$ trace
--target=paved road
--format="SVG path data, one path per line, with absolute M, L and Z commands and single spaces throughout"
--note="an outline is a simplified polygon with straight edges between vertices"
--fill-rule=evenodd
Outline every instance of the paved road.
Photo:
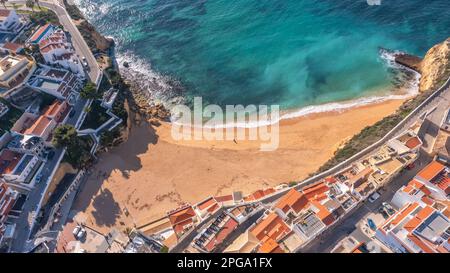
M 50 9 L 54 11 L 58 17 L 61 24 L 67 32 L 68 31 L 71 35 L 72 43 L 75 49 L 77 54 L 81 57 L 85 57 L 87 62 L 89 66 L 88 76 L 91 81 L 94 82 L 100 77 L 101 71 L 98 65 L 96 60 L 84 39 L 78 29 L 74 24 L 64 7 L 57 1 L 46 0 L 48 1 L 40 1 L 40 6 Z M 10 3 L 24 4 L 27 2 L 22 0 L 9 0 Z

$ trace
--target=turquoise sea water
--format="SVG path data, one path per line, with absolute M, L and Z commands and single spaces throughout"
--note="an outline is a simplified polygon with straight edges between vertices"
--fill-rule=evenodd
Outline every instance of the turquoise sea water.
M 222 104 L 279 104 L 285 109 L 296 108 L 370 96 L 381 92 L 385 95 L 395 92 L 399 78 L 380 56 L 379 47 L 404 51 L 423 56 L 430 47 L 450 36 L 450 0 L 382 0 L 381 6 L 369 6 L 365 0 L 134 0 L 74 0 L 90 21 L 104 34 L 114 37 L 117 43 L 117 53 L 120 60 L 130 60 L 139 81 L 154 93 L 176 93 L 188 98 L 200 94 L 206 102 Z M 183 88 L 174 88 L 169 87 L 175 81 Z M 144 83 L 150 80 L 153 84 Z

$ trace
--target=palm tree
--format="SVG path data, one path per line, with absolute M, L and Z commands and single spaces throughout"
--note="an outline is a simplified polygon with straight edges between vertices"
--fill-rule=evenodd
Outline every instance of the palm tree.
M 6 2 L 8 2 L 8 0 L 0 0 L 0 1 L 3 5 L 5 9 L 6 7 Z
M 34 11 L 34 7 L 35 3 L 34 0 L 27 0 L 26 3 L 26 7 L 33 9 L 31 10 Z

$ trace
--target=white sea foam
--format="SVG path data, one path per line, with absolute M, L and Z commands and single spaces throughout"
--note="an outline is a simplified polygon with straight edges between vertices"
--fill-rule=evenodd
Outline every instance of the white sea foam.
M 387 95 L 377 95 L 359 98 L 348 101 L 327 103 L 319 105 L 313 105 L 294 110 L 286 111 L 276 120 L 264 121 L 243 124 L 235 123 L 230 123 L 213 126 L 216 128 L 252 128 L 260 126 L 265 126 L 279 122 L 282 120 L 291 119 L 314 114 L 330 112 L 341 112 L 353 108 L 391 100 L 405 99 L 414 96 L 418 93 L 418 85 L 420 78 L 420 74 L 395 62 L 395 55 L 403 53 L 400 51 L 393 51 L 385 49 L 380 49 L 380 58 L 388 68 L 398 72 L 398 80 L 403 85 L 401 95 L 398 90 L 384 90 Z M 168 76 L 159 73 L 152 69 L 151 65 L 147 60 L 137 57 L 132 51 L 125 51 L 117 50 L 116 57 L 122 75 L 128 80 L 140 88 L 149 99 L 149 104 L 156 102 L 163 102 L 168 108 L 172 105 L 185 102 L 180 95 L 181 86 L 179 82 L 175 81 Z M 88 19 L 94 16 L 101 16 L 106 15 L 112 6 L 106 3 L 102 4 L 93 3 L 89 0 L 74 0 L 74 2 Z M 128 68 L 122 67 L 125 62 L 129 64 Z

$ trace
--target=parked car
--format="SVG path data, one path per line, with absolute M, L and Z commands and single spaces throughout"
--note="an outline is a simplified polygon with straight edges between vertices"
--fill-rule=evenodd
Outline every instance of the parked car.
M 85 229 L 81 227 L 80 231 L 78 232 L 76 237 L 78 238 L 76 239 L 80 239 L 79 240 L 85 237 L 86 235 L 86 231 Z
M 382 196 L 377 192 L 376 192 L 374 193 L 368 198 L 369 202 L 373 203 L 374 202 Z
M 43 174 L 41 173 L 37 175 L 35 179 L 35 183 L 38 184 L 42 181 Z
M 385 208 L 389 215 L 393 215 L 395 212 L 394 208 L 389 204 L 387 202 L 383 202 L 382 205 Z
M 381 206 L 378 210 L 379 213 L 382 214 L 385 219 L 389 218 L 389 216 L 390 216 L 385 207 Z
M 77 238 L 79 231 L 80 233 L 81 227 L 77 225 L 74 229 L 72 233 L 76 238 Z
M 368 218 L 367 223 L 368 221 L 368 225 L 370 228 L 371 229 L 375 231 L 377 229 L 376 225 L 372 219 Z
M 89 66 L 85 57 L 82 57 L 82 62 L 83 66 L 87 68 L 88 66 L 89 68 Z

